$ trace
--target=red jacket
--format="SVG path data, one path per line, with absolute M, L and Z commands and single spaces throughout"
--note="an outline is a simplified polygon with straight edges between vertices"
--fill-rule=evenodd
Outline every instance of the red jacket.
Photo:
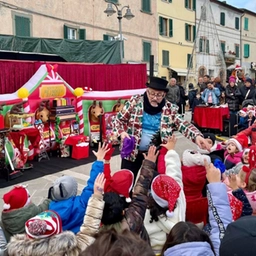
M 238 136 L 242 134 L 243 134 L 251 138 L 251 145 L 255 145 L 256 141 L 256 123 L 254 123 L 246 129 L 238 133 L 236 136 Z

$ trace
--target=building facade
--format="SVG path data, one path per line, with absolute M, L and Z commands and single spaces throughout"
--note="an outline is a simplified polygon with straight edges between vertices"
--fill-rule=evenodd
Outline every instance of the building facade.
M 256 43 L 256 13 L 254 13 L 248 10 L 243 9 L 244 12 L 242 17 L 241 24 L 241 64 L 244 70 L 246 76 L 250 77 L 254 79 L 256 78 Z
M 187 69 L 190 57 L 192 52 L 193 46 L 193 42 L 195 38 L 196 33 L 195 28 L 195 20 L 196 0 L 188 0 L 184 1 L 176 0 L 157 0 L 157 6 L 159 23 L 159 27 L 158 31 L 159 35 L 159 43 L 158 52 L 159 50 L 158 76 L 164 78 L 168 80 L 173 77 L 179 81 L 183 83 L 187 75 Z
M 7 0 L 0 3 L 1 26 L 0 29 L 0 34 L 21 36 L 62 39 L 65 38 L 70 39 L 103 40 L 120 40 L 119 29 L 119 22 L 117 10 L 113 4 L 112 8 L 117 12 L 110 16 L 104 13 L 108 5 L 107 1 L 100 0 L 86 0 L 86 3 L 78 0 L 61 0 L 55 1 L 47 0 L 43 1 L 39 0 Z M 137 0 L 111 0 L 121 12 L 123 18 L 121 20 L 121 27 L 124 41 L 123 44 L 123 62 L 144 62 L 149 63 L 149 56 L 153 54 L 158 61 L 158 38 L 157 29 L 158 23 L 156 9 L 156 1 L 146 0 L 139 1 Z M 128 20 L 123 17 L 126 13 L 128 3 L 132 13 L 136 16 L 132 19 Z

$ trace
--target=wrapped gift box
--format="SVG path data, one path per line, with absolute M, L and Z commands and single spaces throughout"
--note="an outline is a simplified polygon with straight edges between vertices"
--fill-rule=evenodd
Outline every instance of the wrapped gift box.
M 89 155 L 89 143 L 85 142 L 84 142 L 73 146 L 72 149 L 72 158 L 77 159 L 77 160 L 80 159 L 87 158 Z

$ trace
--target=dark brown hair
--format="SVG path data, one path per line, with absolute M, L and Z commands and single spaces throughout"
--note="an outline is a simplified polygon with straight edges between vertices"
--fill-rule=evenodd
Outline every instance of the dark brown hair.
M 137 256 L 153 256 L 155 255 L 152 249 L 149 244 L 144 241 L 136 234 L 126 230 L 121 233 L 118 233 L 113 229 L 106 232 L 100 232 L 96 237 L 95 242 L 91 245 L 84 251 L 79 254 L 79 256 Z
M 208 242 L 215 256 L 215 253 L 213 245 L 207 233 L 206 233 L 200 229 L 194 224 L 190 222 L 179 222 L 175 225 L 174 225 L 170 232 L 164 245 L 161 254 L 163 256 L 165 251 L 169 248 L 179 244 L 190 242 Z
M 248 191 L 251 192 L 256 191 L 256 168 L 253 168 L 249 176 L 247 187 Z
M 150 195 L 148 199 L 148 208 L 150 212 L 151 217 L 150 222 L 151 224 L 154 221 L 158 221 L 159 219 L 158 217 L 161 215 L 165 215 L 163 216 L 167 217 L 166 214 L 167 209 L 168 211 L 168 207 L 164 208 L 163 208 L 157 204 L 151 195 Z

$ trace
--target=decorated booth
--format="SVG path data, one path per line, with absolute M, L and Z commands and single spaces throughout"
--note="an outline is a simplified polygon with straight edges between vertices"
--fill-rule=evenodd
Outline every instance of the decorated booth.
M 36 72 L 27 83 L 22 86 L 19 90 L 11 94 L 0 95 L 0 128 L 6 131 L 1 150 L 6 150 L 5 155 L 6 162 L 13 165 L 14 169 L 22 168 L 27 161 L 37 157 L 39 161 L 44 158 L 49 159 L 52 150 L 56 150 L 61 157 L 72 157 L 78 159 L 83 158 L 88 156 L 89 144 L 93 145 L 103 138 L 110 130 L 110 124 L 113 117 L 123 106 L 126 100 L 135 94 L 142 94 L 145 90 L 145 88 L 133 90 L 125 90 L 104 92 L 96 91 L 89 87 L 79 88 L 74 89 L 60 77 L 57 71 L 58 65 L 45 64 L 40 66 Z M 72 154 L 70 155 L 70 145 L 72 148 Z M 84 150 L 78 150 L 83 146 Z

